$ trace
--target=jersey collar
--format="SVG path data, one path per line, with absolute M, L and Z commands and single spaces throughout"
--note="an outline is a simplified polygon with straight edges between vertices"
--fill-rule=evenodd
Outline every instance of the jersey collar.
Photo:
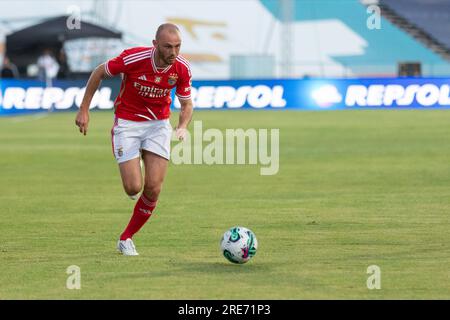
M 158 69 L 155 63 L 155 54 L 156 48 L 153 48 L 152 53 L 152 59 L 151 59 L 153 71 L 156 73 L 165 73 L 173 66 L 171 65 L 167 66 L 164 70 L 160 71 Z

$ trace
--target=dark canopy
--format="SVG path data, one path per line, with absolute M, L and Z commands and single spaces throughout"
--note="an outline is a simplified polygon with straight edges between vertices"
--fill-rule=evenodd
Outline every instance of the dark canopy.
M 51 49 L 56 56 L 63 46 L 64 41 L 69 40 L 83 38 L 89 38 L 93 37 L 100 38 L 120 39 L 123 34 L 88 22 L 80 21 L 80 28 L 73 28 L 74 22 L 72 17 L 68 16 L 59 16 L 28 27 L 17 31 L 11 34 L 6 37 L 6 53 L 10 58 L 18 67 L 20 72 L 23 74 L 26 67 L 31 63 L 35 63 L 38 57 L 44 49 Z

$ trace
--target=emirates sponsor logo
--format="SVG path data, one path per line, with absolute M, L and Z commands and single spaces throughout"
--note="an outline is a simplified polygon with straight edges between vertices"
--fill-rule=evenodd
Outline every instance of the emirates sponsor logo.
M 163 89 L 153 86 L 144 86 L 137 82 L 134 82 L 134 88 L 138 89 L 138 94 L 144 97 L 157 98 L 165 97 L 166 96 L 170 94 L 171 90 L 169 89 Z

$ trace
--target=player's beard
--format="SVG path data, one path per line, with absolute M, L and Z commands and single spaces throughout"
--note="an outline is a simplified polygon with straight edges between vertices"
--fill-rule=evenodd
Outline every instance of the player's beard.
M 172 65 L 175 62 L 176 56 L 169 56 L 165 59 L 164 58 L 164 62 L 168 65 Z
M 165 66 L 172 65 L 174 62 L 176 58 L 176 56 L 170 56 L 165 57 L 162 51 L 158 48 L 158 56 L 162 61 L 165 65 Z M 173 57 L 173 61 L 168 60 L 170 59 L 168 58 Z

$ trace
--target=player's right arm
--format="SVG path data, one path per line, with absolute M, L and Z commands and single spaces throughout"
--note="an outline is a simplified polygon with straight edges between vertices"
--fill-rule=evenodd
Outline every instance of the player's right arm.
M 139 56 L 140 57 L 149 53 L 149 48 L 141 47 L 139 48 L 133 48 L 125 50 L 118 56 L 109 60 L 106 62 L 98 66 L 92 73 L 87 83 L 85 93 L 78 113 L 76 117 L 76 124 L 79 128 L 80 132 L 86 135 L 89 121 L 89 109 L 92 98 L 99 87 L 102 80 L 109 77 L 112 77 L 121 73 L 127 74 L 130 66 L 129 62 Z
M 102 80 L 108 77 L 105 68 L 105 64 L 101 64 L 92 72 L 90 77 L 87 83 L 86 88 L 83 99 L 76 117 L 75 123 L 79 128 L 80 133 L 86 135 L 88 127 L 89 119 L 89 109 L 91 101 L 95 93 L 99 87 Z

